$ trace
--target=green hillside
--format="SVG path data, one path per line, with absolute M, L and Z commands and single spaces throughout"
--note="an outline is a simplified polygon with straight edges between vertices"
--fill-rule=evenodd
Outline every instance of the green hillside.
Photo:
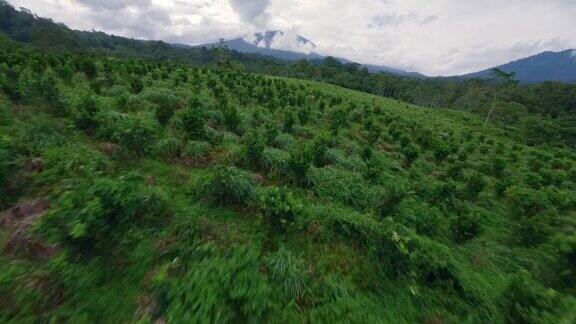
M 576 321 L 576 212 L 576 155 L 573 149 L 549 146 L 526 147 L 524 139 L 473 114 L 450 110 L 428 109 L 327 84 L 249 74 L 230 69 L 192 68 L 184 64 L 92 54 L 75 54 L 37 51 L 0 39 L 0 279 L 0 322 L 145 323 L 345 322 L 358 323 L 572 323 Z
M 470 112 L 485 118 L 490 115 L 489 123 L 495 123 L 512 136 L 522 138 L 528 145 L 565 145 L 576 149 L 576 84 L 557 82 L 545 82 L 534 84 L 517 83 L 514 79 L 503 82 L 501 73 L 495 75 L 493 70 L 487 70 L 479 79 L 461 78 L 419 78 L 380 72 L 372 73 L 360 64 L 352 62 L 344 63 L 339 59 L 332 57 L 304 60 L 294 62 L 284 61 L 268 56 L 243 53 L 227 48 L 225 42 L 209 48 L 170 44 L 157 40 L 139 40 L 93 31 L 77 31 L 47 18 L 42 18 L 23 8 L 16 8 L 4 0 L 0 0 L 0 33 L 34 48 L 56 52 L 89 53 L 136 59 L 144 59 L 157 62 L 168 61 L 188 64 L 198 68 L 213 68 L 227 66 L 239 71 L 324 82 L 421 106 L 438 109 L 450 109 Z M 527 78 L 518 70 L 516 74 L 504 65 L 511 76 L 523 81 Z M 551 71 L 539 71 L 543 76 Z

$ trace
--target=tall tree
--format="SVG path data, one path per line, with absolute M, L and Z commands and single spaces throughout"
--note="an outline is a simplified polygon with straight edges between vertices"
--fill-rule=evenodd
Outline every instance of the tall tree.
M 519 82 L 515 78 L 516 73 L 513 71 L 509 73 L 497 68 L 493 68 L 491 71 L 495 79 L 504 84 L 504 86 L 514 86 Z M 493 101 L 483 126 L 486 126 L 496 106 L 497 94 L 495 90 Z

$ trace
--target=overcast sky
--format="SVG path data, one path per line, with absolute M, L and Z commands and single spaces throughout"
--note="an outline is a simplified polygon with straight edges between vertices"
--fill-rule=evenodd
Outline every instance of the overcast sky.
M 212 42 L 222 37 L 227 39 L 245 35 L 252 32 L 277 29 L 299 33 L 313 41 L 321 54 L 344 57 L 358 62 L 390 66 L 432 75 L 444 75 L 461 74 L 491 67 L 547 50 L 562 50 L 576 48 L 576 0 L 122 0 L 8 0 L 17 7 L 25 7 L 37 14 L 66 24 L 74 29 L 89 30 L 93 29 L 124 36 L 190 44 Z

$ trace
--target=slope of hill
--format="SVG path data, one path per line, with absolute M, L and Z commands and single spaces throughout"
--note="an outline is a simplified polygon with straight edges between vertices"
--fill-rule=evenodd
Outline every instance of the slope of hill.
M 365 66 L 330 57 L 307 60 L 287 61 L 257 54 L 248 54 L 233 50 L 209 49 L 170 44 L 160 41 L 147 41 L 130 39 L 98 32 L 84 32 L 74 31 L 61 24 L 57 24 L 50 20 L 38 17 L 26 10 L 17 10 L 4 1 L 0 0 L 0 31 L 5 33 L 13 39 L 21 41 L 34 47 L 58 51 L 62 49 L 73 52 L 85 52 L 161 61 L 165 60 L 184 63 L 200 67 L 216 67 L 224 59 L 233 63 L 236 69 L 265 74 L 315 80 L 433 108 L 447 108 L 470 111 L 485 117 L 493 107 L 495 95 L 499 100 L 491 121 L 505 125 L 516 136 L 526 138 L 526 143 L 537 144 L 547 143 L 556 145 L 561 143 L 576 147 L 576 113 L 574 109 L 576 101 L 576 86 L 559 82 L 517 86 L 511 88 L 490 82 L 473 79 L 417 78 L 389 73 L 368 73 L 376 67 Z M 266 41 L 266 34 L 260 35 L 265 45 L 270 42 L 274 33 L 270 33 Z M 294 36 L 296 43 L 307 43 Z M 539 131 L 526 131 L 540 127 Z
M 576 158 L 573 149 L 527 146 L 509 133 L 469 113 L 423 108 L 322 83 L 242 73 L 225 69 L 196 68 L 168 61 L 153 61 L 104 55 L 43 52 L 0 38 L 0 322 L 99 322 L 103 323 L 182 322 L 353 322 L 357 323 L 418 322 L 572 323 L 576 320 L 575 277 Z
M 548 81 L 554 81 L 572 83 L 576 83 L 576 50 L 568 50 L 560 52 L 544 52 L 537 55 L 517 60 L 497 67 L 506 72 L 515 72 L 517 81 L 528 83 L 536 83 Z M 490 69 L 461 76 L 464 78 L 477 78 L 488 79 L 492 77 Z

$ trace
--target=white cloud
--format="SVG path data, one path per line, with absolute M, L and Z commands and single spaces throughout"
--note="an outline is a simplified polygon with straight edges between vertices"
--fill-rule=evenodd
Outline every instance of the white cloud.
M 363 63 L 386 65 L 436 75 L 460 74 L 483 69 L 548 50 L 563 50 L 576 47 L 576 3 L 570 0 L 354 0 L 128 0 L 12 0 L 14 6 L 24 6 L 36 13 L 65 23 L 73 28 L 89 30 L 94 29 L 130 37 L 156 39 L 191 44 L 210 42 L 223 38 L 239 37 L 257 31 L 280 29 L 291 34 L 298 33 L 312 40 L 320 53 L 343 57 Z M 295 49 L 287 37 L 285 42 L 277 42 L 275 46 L 283 46 L 287 49 Z
M 231 6 L 242 19 L 244 22 L 258 26 L 264 26 L 269 18 L 269 17 L 266 11 L 270 4 L 270 0 L 229 0 Z

